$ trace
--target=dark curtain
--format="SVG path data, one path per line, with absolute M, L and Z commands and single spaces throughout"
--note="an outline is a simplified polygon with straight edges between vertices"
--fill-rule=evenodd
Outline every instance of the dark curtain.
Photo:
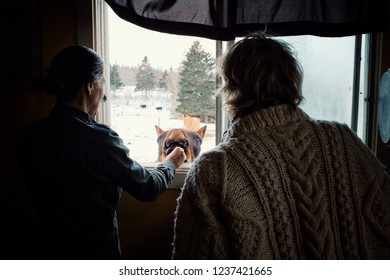
M 117 15 L 125 20 L 145 28 L 161 32 L 182 35 L 198 36 L 218 40 L 231 40 L 238 36 L 242 36 L 251 32 L 261 30 L 276 36 L 303 35 L 313 35 L 331 37 L 335 37 L 385 31 L 388 23 L 386 15 L 388 0 L 257 0 L 105 0 Z

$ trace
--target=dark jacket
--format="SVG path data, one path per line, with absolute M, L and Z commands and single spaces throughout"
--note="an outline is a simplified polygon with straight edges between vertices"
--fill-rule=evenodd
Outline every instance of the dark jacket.
M 154 171 L 148 171 L 130 158 L 128 149 L 123 143 L 118 134 L 105 125 L 96 123 L 88 114 L 75 108 L 64 105 L 56 105 L 48 117 L 30 126 L 22 136 L 20 144 L 20 157 L 31 199 L 39 218 L 39 229 L 36 240 L 31 248 L 30 257 L 40 259 L 115 259 L 120 258 L 120 250 L 116 210 L 122 189 L 128 192 L 140 201 L 152 201 L 157 198 L 159 194 L 167 188 L 175 173 L 175 167 L 172 162 L 166 161 L 158 165 Z

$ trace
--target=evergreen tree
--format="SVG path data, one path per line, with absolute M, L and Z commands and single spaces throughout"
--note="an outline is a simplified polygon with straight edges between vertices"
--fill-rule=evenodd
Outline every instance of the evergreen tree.
M 114 92 L 121 87 L 125 86 L 124 85 L 119 75 L 119 71 L 118 70 L 119 66 L 116 64 L 112 65 L 110 65 L 110 87 Z
M 159 79 L 158 84 L 158 88 L 163 91 L 166 91 L 168 87 L 167 84 L 168 73 L 165 69 L 163 73 L 162 72 L 162 77 Z
M 203 118 L 204 121 L 208 121 L 208 116 L 215 116 L 215 100 L 213 95 L 215 88 L 215 81 L 213 69 L 215 64 L 215 62 L 210 53 L 205 52 L 202 48 L 199 41 L 195 41 L 187 53 L 186 58 L 181 64 L 180 75 L 178 99 L 178 105 L 176 109 L 180 113 L 194 117 L 198 117 Z
M 143 60 L 141 65 L 139 66 L 138 71 L 136 75 L 136 86 L 135 91 L 144 91 L 145 97 L 148 97 L 148 93 L 149 91 L 154 89 L 156 84 L 156 79 L 151 66 L 148 60 L 148 59 L 146 55 Z

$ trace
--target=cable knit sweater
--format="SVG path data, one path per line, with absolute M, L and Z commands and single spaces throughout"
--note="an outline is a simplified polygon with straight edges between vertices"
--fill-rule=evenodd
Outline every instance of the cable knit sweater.
M 338 123 L 312 120 L 301 109 L 283 105 L 279 105 L 257 111 L 235 122 L 227 132 L 224 141 L 213 149 L 202 154 L 191 167 L 178 201 L 175 222 L 175 232 L 173 246 L 173 259 L 390 259 L 390 178 L 373 154 L 347 126 Z

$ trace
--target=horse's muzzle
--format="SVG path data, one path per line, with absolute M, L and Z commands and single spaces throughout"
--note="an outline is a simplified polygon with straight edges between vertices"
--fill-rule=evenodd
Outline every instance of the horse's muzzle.
M 184 140 L 176 141 L 171 141 L 168 143 L 166 143 L 167 148 L 166 153 L 168 155 L 177 147 L 179 147 L 183 148 L 183 149 L 186 154 L 189 147 L 188 141 L 183 139 Z

